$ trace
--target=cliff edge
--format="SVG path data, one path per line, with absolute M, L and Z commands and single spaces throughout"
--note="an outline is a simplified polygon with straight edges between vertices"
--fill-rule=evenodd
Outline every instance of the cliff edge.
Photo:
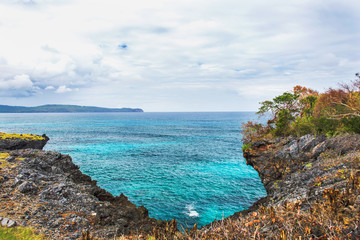
M 299 138 L 293 136 L 251 142 L 243 152 L 247 164 L 251 165 L 258 172 L 267 192 L 267 196 L 254 204 L 250 209 L 239 212 L 224 220 L 215 222 L 202 230 L 207 238 L 231 239 L 360 239 L 360 134 L 347 134 L 342 136 L 332 137 L 306 135 Z
M 76 239 L 81 237 L 82 231 L 88 230 L 96 237 L 112 239 L 123 234 L 151 232 L 154 228 L 164 226 L 165 222 L 149 218 L 147 209 L 143 206 L 137 207 L 122 194 L 116 197 L 98 186 L 96 182 L 80 171 L 78 166 L 73 163 L 70 156 L 54 152 L 41 150 L 48 140 L 47 136 L 23 135 L 19 138 L 10 135 L 6 138 L 0 139 L 0 218 L 11 219 L 14 225 L 28 226 L 36 229 L 50 239 Z
M 81 172 L 68 155 L 37 149 L 0 150 L 0 218 L 12 219 L 11 225 L 16 224 L 35 228 L 49 238 L 74 239 L 81 237 L 82 231 L 88 230 L 96 237 L 104 239 L 115 239 L 115 236 L 123 236 L 119 239 L 265 239 L 360 239 L 360 136 L 354 133 L 330 138 L 323 136 L 284 137 L 251 142 L 244 151 L 245 160 L 258 172 L 267 192 L 267 197 L 261 199 L 250 208 L 220 221 L 215 221 L 197 231 L 196 224 L 192 230 L 181 233 L 177 230 L 176 221 L 165 222 L 149 218 L 146 208 L 142 206 L 137 207 L 123 195 L 116 197 L 97 186 L 95 181 Z
M 258 172 L 267 192 L 267 206 L 274 206 L 282 204 L 286 202 L 293 202 L 306 200 L 302 207 L 310 206 L 313 202 L 318 201 L 324 198 L 324 191 L 327 189 L 334 189 L 341 190 L 353 187 L 360 175 L 360 135 L 351 135 L 349 134 L 332 138 L 327 138 L 324 136 L 318 136 L 306 135 L 300 138 L 292 137 L 279 138 L 271 140 L 263 140 L 252 143 L 250 148 L 244 151 L 244 156 L 248 164 L 254 167 Z M 360 197 L 357 197 L 356 204 L 358 208 Z
M 36 149 L 43 149 L 43 148 L 49 140 L 49 137 L 44 134 L 41 136 L 29 134 L 18 134 L 12 133 L 12 134 L 0 132 L 0 150 L 8 150 L 25 149 L 29 148 Z

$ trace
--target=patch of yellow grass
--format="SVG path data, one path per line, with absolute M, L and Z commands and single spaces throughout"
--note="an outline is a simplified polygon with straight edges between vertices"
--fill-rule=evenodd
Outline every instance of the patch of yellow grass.
M 37 235 L 31 228 L 23 227 L 13 227 L 15 228 L 0 227 L 0 239 L 5 240 L 40 240 L 47 239 L 42 235 Z
M 7 158 L 11 156 L 10 155 L 9 153 L 0 153 L 0 168 L 13 167 L 15 167 L 19 161 L 21 161 L 26 158 L 15 158 L 15 161 L 11 161 L 11 162 L 6 161 Z
M 45 138 L 41 136 L 37 135 L 29 134 L 24 134 L 10 133 L 6 133 L 0 132 L 0 139 L 16 139 L 16 138 L 20 139 L 31 140 L 44 140 Z
M 7 153 L 0 153 L 0 167 L 2 168 L 6 167 L 10 167 L 12 165 L 4 159 L 8 158 L 10 155 Z
M 0 160 L 4 160 L 10 156 L 10 154 L 8 153 L 0 153 Z

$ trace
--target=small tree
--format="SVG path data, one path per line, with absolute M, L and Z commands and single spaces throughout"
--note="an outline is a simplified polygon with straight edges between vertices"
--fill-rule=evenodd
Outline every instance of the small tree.
M 330 88 L 324 93 L 319 94 L 318 92 L 308 88 L 300 86 L 295 86 L 292 92 L 286 92 L 281 95 L 274 98 L 270 101 L 265 101 L 260 103 L 261 105 L 257 113 L 261 116 L 270 112 L 271 116 L 267 123 L 267 126 L 251 122 L 243 125 L 244 137 L 250 139 L 259 138 L 260 135 L 264 136 L 270 133 L 276 136 L 284 136 L 292 134 L 299 136 L 306 134 L 321 134 L 334 135 L 344 133 L 360 133 L 360 74 L 356 73 L 356 79 L 348 84 L 340 84 L 340 88 L 336 89 Z
M 345 118 L 360 117 L 360 77 L 359 73 L 356 74 L 356 79 L 349 84 L 340 84 L 340 89 L 335 89 L 331 88 L 321 95 L 318 102 L 315 107 L 315 116 L 319 117 L 323 116 L 332 119 L 339 120 Z
M 299 111 L 298 98 L 301 96 L 298 94 L 294 94 L 286 92 L 281 95 L 274 98 L 273 97 L 273 101 L 267 101 L 261 102 L 261 106 L 256 114 L 263 115 L 268 112 L 271 112 L 272 118 L 268 121 L 268 125 L 270 128 L 274 128 L 275 135 L 279 136 L 283 135 L 287 135 L 290 123 L 294 120 L 296 115 Z
M 303 87 L 298 85 L 293 88 L 294 95 L 295 94 L 299 95 L 298 102 L 299 113 L 300 117 L 306 116 L 308 117 L 313 115 L 313 110 L 316 102 L 318 98 L 319 94 L 318 92 L 309 88 Z

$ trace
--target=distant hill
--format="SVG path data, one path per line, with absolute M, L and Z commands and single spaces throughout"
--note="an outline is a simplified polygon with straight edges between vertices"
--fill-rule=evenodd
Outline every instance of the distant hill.
M 16 106 L 0 105 L 0 113 L 51 113 L 49 112 L 55 113 L 78 112 L 143 112 L 143 110 L 139 108 L 106 108 L 90 106 L 67 105 L 60 105 L 56 104 L 54 105 L 45 105 L 33 107 Z

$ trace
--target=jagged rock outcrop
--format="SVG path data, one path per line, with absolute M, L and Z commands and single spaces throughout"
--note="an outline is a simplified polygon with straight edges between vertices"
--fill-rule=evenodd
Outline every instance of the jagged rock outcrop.
M 0 150 L 8 150 L 25 149 L 29 148 L 34 149 L 43 149 L 43 148 L 49 140 L 49 137 L 44 134 L 41 136 L 37 136 L 33 138 L 22 138 L 16 137 L 0 138 Z M 19 136 L 23 136 L 20 133 Z
M 268 194 L 266 201 L 262 200 L 262 204 L 275 206 L 287 202 L 294 202 L 298 200 L 306 200 L 307 204 L 301 205 L 304 207 L 311 205 L 311 202 L 323 198 L 324 189 L 345 189 L 349 182 L 349 176 L 355 178 L 360 176 L 360 140 L 360 135 L 345 135 L 333 138 L 328 138 L 324 136 L 318 136 L 306 135 L 300 138 L 292 137 L 280 138 L 253 142 L 250 148 L 244 152 L 244 156 L 248 164 L 254 167 L 258 172 Z M 357 201 L 360 203 L 360 197 Z
M 290 137 L 271 139 L 265 139 L 261 141 L 252 142 L 250 147 L 243 151 L 248 164 L 254 167 L 258 172 L 267 192 L 267 197 L 260 199 L 250 209 L 239 212 L 221 221 L 216 221 L 204 227 L 201 231 L 203 239 L 349 239 L 353 240 L 360 239 L 360 135 L 346 135 L 329 138 L 322 136 L 316 136 L 307 135 L 300 138 Z
M 0 224 L 1 226 L 11 228 L 16 226 L 18 224 L 15 221 L 7 218 L 0 217 Z
M 144 236 L 154 236 L 158 239 L 189 239 L 190 236 L 197 239 L 308 239 L 325 239 L 332 237 L 339 239 L 359 239 L 360 232 L 360 135 L 345 135 L 332 138 L 307 135 L 300 138 L 290 137 L 258 141 L 253 143 L 244 153 L 247 163 L 256 169 L 266 189 L 268 195 L 254 204 L 250 209 L 237 213 L 226 219 L 209 224 L 198 231 L 194 229 L 184 234 L 178 232 L 175 221 L 168 223 L 150 218 L 145 207 L 137 207 L 123 195 L 116 197 L 97 186 L 95 181 L 81 172 L 68 155 L 35 149 L 0 150 L 0 217 L 5 218 L 4 223 L 10 219 L 16 224 L 31 226 L 52 239 L 75 239 L 81 236 L 82 231 L 88 229 L 97 237 L 111 239 L 122 234 L 135 233 L 135 239 L 142 233 L 152 233 Z
M 37 149 L 29 149 L 28 146 L 38 146 L 29 144 L 26 149 L 4 150 L 0 152 L 0 216 L 26 226 L 30 226 L 39 230 L 44 234 L 52 239 L 58 238 L 65 239 L 75 239 L 81 236 L 81 232 L 88 229 L 97 237 L 112 239 L 116 236 L 133 232 L 138 233 L 145 232 L 151 232 L 153 228 L 164 226 L 164 222 L 149 218 L 147 209 L 143 206 L 137 207 L 122 194 L 116 197 L 98 186 L 96 182 L 80 171 L 78 166 L 73 163 L 71 157 L 57 152 L 45 151 Z M 15 146 L 25 146 L 13 144 L 11 149 Z

